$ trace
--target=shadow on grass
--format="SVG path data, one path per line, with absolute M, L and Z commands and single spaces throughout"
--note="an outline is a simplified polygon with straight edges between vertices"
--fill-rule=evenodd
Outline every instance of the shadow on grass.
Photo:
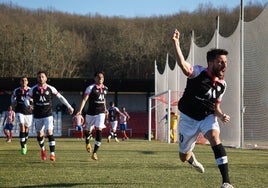
M 44 187 L 72 187 L 77 186 L 88 185 L 88 183 L 55 183 L 53 184 L 49 184 L 37 185 L 21 186 L 18 187 L 22 188 L 29 188 Z
M 115 185 L 118 185 L 118 183 L 55 183 L 53 184 L 36 185 L 23 186 L 19 186 L 17 187 L 24 188 L 34 188 L 38 187 L 45 188 L 43 187 L 51 188 L 56 187 L 54 188 L 59 187 L 69 187 L 84 186 L 88 187 L 92 186 L 96 187 L 95 186 Z M 125 183 L 122 183 L 122 185 L 125 185 Z
M 140 151 L 140 153 L 148 155 L 155 154 L 157 152 L 151 151 Z

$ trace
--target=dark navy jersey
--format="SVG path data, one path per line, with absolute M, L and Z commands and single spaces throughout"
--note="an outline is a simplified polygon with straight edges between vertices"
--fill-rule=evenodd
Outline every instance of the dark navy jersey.
M 108 109 L 109 115 L 109 121 L 113 122 L 114 121 L 118 121 L 119 113 L 119 109 L 116 107 L 113 106 Z
M 183 113 L 192 118 L 196 120 L 201 120 L 210 114 L 214 114 L 215 110 L 215 105 L 217 102 L 221 102 L 221 100 L 226 88 L 226 82 L 215 77 L 214 78 L 208 73 L 207 69 L 201 66 L 197 65 L 193 67 L 192 74 L 188 77 L 186 87 L 182 97 L 179 101 L 178 106 L 179 110 Z
M 26 107 L 25 103 L 24 102 L 29 90 L 30 90 L 30 87 L 27 87 L 26 89 L 19 87 L 15 89 L 14 90 L 12 96 L 11 96 L 14 101 L 16 101 L 16 105 L 15 110 L 16 113 L 22 113 L 20 114 L 28 115 L 32 114 L 32 110 L 30 108 Z
M 33 86 L 29 91 L 29 95 L 33 100 L 33 112 L 34 118 L 42 118 L 52 116 L 52 99 L 54 95 L 58 95 L 60 93 L 54 87 L 47 84 L 45 87 L 41 87 L 38 85 Z
M 88 95 L 88 105 L 87 114 L 90 115 L 96 115 L 101 113 L 105 113 L 106 109 L 106 103 L 105 105 L 106 100 L 105 99 L 108 92 L 108 89 L 105 85 L 99 86 L 95 84 L 91 84 L 93 85 L 88 86 L 85 91 L 84 95 Z

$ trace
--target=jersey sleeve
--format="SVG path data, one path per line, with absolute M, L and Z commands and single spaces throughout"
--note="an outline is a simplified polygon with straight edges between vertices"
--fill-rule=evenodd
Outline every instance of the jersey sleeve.
M 206 69 L 205 67 L 199 65 L 195 65 L 191 67 L 191 72 L 189 76 L 187 77 L 191 79 L 192 78 L 194 78 L 198 76 L 202 71 Z
M 89 96 L 91 92 L 93 87 L 95 86 L 93 85 L 91 85 L 87 87 L 84 93 L 84 96 L 87 96 L 85 95 Z
M 219 97 L 218 98 L 216 102 L 219 103 L 221 103 L 223 96 L 225 93 L 227 85 L 225 81 L 226 80 L 221 80 L 221 84 L 222 83 L 224 87 L 223 86 L 223 91 Z

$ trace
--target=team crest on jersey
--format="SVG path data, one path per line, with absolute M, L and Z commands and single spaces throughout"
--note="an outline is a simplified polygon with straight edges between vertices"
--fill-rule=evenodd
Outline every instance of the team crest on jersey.
M 45 95 L 49 95 L 49 91 L 47 91 L 46 90 Z

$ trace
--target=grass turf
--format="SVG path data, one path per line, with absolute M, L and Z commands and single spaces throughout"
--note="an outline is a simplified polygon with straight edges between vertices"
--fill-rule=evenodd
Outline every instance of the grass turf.
M 187 163 L 180 162 L 178 157 L 177 144 L 169 144 L 156 141 L 149 142 L 145 140 L 133 139 L 118 143 L 113 141 L 109 144 L 104 138 L 98 153 L 99 160 L 95 161 L 91 160 L 89 155 L 86 151 L 84 141 L 73 138 L 56 138 L 56 162 L 42 161 L 40 157 L 40 149 L 35 138 L 31 138 L 28 142 L 28 151 L 27 155 L 20 155 L 20 146 L 18 138 L 13 139 L 12 143 L 6 143 L 3 137 L 0 141 L 0 187 L 102 187 L 128 187 L 132 188 L 141 187 L 159 187 L 197 188 L 201 187 L 210 188 L 220 187 L 221 183 L 221 176 L 215 163 L 214 156 L 209 146 L 203 145 L 197 145 L 194 151 L 197 158 L 205 167 L 205 173 L 201 174 L 189 167 Z M 263 188 L 268 186 L 268 150 L 246 150 L 231 148 L 226 148 L 229 161 L 229 168 L 231 180 L 234 187 L 242 188 L 254 187 Z M 45 144 L 47 145 L 47 139 Z

